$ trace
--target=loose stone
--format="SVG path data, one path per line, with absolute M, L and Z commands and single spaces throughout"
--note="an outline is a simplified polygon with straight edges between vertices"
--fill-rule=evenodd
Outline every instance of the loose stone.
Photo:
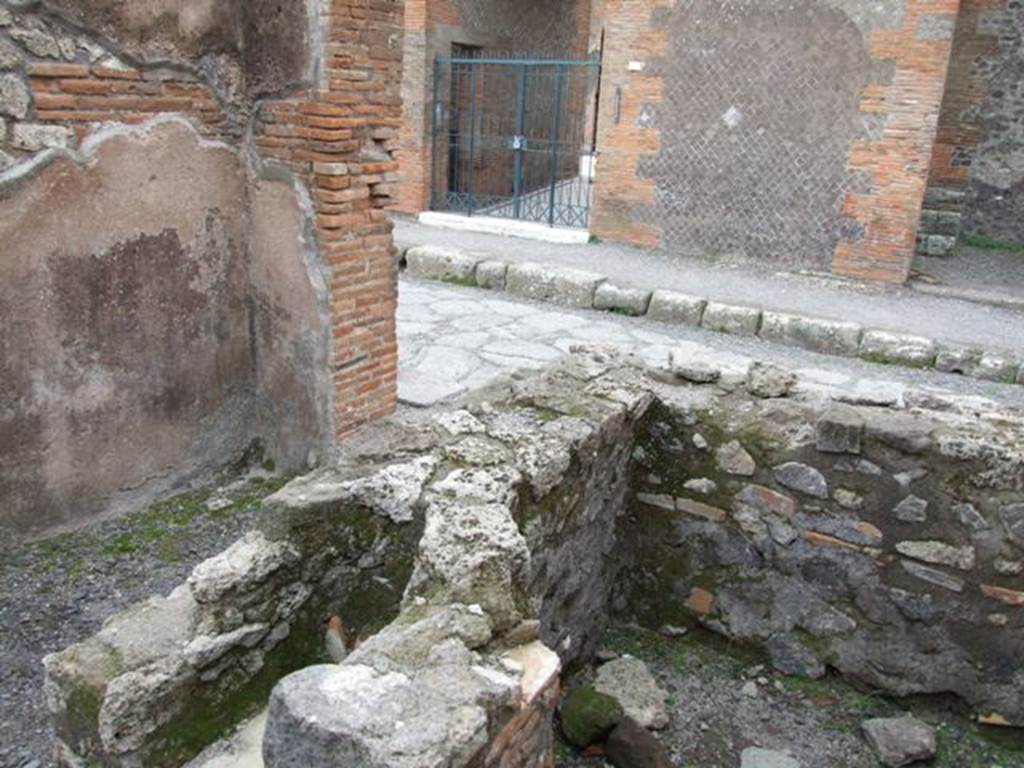
M 907 716 L 899 718 L 877 719 L 868 720 L 862 723 L 862 729 L 867 739 L 883 763 L 891 768 L 898 768 L 933 758 L 936 752 L 936 735 L 934 729 L 916 718 Z
M 663 745 L 643 727 L 627 716 L 610 732 L 605 748 L 605 755 L 608 761 L 617 768 L 672 768 L 672 764 Z
M 800 763 L 787 753 L 753 747 L 743 750 L 741 756 L 741 768 L 801 768 Z
M 620 704 L 625 715 L 634 720 L 644 728 L 659 729 L 666 727 L 670 721 L 666 706 L 667 694 L 658 685 L 643 661 L 632 657 L 624 657 L 600 666 L 594 685 L 595 690 L 613 698 Z
M 761 362 L 754 362 L 748 370 L 747 379 L 747 388 L 754 396 L 765 399 L 782 398 L 788 396 L 797 382 L 797 377 L 791 372 L 778 366 Z

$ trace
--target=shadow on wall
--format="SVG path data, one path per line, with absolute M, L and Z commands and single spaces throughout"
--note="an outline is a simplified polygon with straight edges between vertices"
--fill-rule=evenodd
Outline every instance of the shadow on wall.
M 204 140 L 181 118 L 161 118 L 139 128 L 113 128 L 87 143 L 82 156 L 53 152 L 9 175 L 0 188 L 0 238 L 5 244 L 0 270 L 0 435 L 0 497 L 5 499 L 0 528 L 27 535 L 113 513 L 233 461 L 258 440 L 281 469 L 297 470 L 322 453 L 329 441 L 326 294 L 309 237 L 306 209 L 292 182 L 251 178 L 238 151 Z

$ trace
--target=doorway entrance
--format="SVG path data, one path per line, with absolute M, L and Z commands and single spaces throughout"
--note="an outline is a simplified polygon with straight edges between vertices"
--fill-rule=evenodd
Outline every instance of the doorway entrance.
M 451 56 L 438 58 L 434 64 L 433 135 L 431 210 L 474 216 L 487 216 L 541 223 L 554 227 L 587 228 L 589 224 L 595 155 L 597 94 L 601 66 L 598 58 L 583 61 L 518 58 L 489 58 L 478 49 L 456 46 Z

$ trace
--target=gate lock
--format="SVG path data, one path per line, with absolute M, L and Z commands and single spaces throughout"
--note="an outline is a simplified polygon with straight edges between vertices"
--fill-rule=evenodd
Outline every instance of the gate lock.
M 512 137 L 511 142 L 511 149 L 518 151 L 526 150 L 527 146 L 527 140 L 525 136 L 521 135 L 517 135 Z

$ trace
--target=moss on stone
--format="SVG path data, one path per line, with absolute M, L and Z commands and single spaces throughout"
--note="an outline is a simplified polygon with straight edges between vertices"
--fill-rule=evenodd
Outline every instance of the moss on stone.
M 592 686 L 584 686 L 573 691 L 565 698 L 560 709 L 560 719 L 562 731 L 570 743 L 582 749 L 602 739 L 623 717 L 622 706 L 612 697 L 597 691 Z
M 474 276 L 445 275 L 440 282 L 463 287 L 475 288 L 479 287 Z

